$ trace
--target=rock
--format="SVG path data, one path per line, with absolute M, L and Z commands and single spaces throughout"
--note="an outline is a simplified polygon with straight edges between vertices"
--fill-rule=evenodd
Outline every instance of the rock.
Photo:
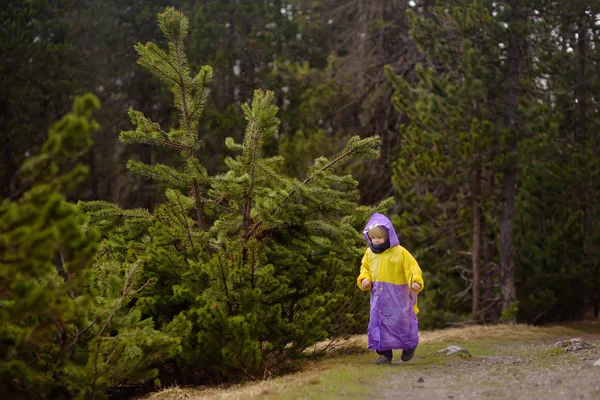
M 466 349 L 459 346 L 456 346 L 452 345 L 438 351 L 434 353 L 436 354 L 447 355 L 457 355 L 465 357 L 471 357 L 471 355 Z
M 594 348 L 594 346 L 586 342 L 579 338 L 574 338 L 567 340 L 558 342 L 554 345 L 557 347 L 564 348 L 568 352 L 577 351 Z
M 592 365 L 595 366 L 600 367 L 600 359 L 599 359 Z
M 425 381 L 424 380 L 422 377 L 420 377 L 417 382 L 421 383 Z

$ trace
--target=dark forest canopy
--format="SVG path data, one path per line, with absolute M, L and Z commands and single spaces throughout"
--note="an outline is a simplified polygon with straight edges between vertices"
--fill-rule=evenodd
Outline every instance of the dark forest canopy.
M 159 1 L 16 1 L 0 9 L 0 320 L 0 388 L 16 392 L 42 387 L 47 398 L 66 398 L 73 393 L 92 399 L 119 385 L 132 382 L 218 380 L 260 375 L 324 338 L 364 331 L 368 300 L 354 286 L 363 245 L 360 230 L 374 209 L 391 216 L 402 245 L 415 255 L 424 272 L 426 288 L 420 298 L 420 327 L 428 329 L 463 323 L 524 322 L 534 324 L 598 317 L 600 306 L 600 140 L 598 131 L 600 2 L 419 0 Z

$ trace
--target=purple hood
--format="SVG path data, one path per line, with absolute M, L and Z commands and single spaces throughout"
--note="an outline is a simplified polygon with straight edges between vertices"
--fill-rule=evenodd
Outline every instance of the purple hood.
M 388 229 L 389 233 L 390 247 L 398 246 L 400 243 L 397 235 L 391 222 L 387 217 L 383 215 L 378 213 L 374 213 L 366 225 L 362 233 L 370 246 L 372 244 L 367 232 L 371 229 L 377 226 L 382 226 Z

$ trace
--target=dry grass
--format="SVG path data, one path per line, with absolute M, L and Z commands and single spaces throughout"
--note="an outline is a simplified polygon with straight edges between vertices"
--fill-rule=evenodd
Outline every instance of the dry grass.
M 420 343 L 427 343 L 463 342 L 475 339 L 500 340 L 518 340 L 522 341 L 531 340 L 540 340 L 552 338 L 557 336 L 570 335 L 581 333 L 575 329 L 561 326 L 549 327 L 537 327 L 528 325 L 514 324 L 515 325 L 473 326 L 458 328 L 452 328 L 428 332 L 424 332 L 420 334 Z
M 193 398 L 202 393 L 202 391 L 198 390 L 188 389 L 177 387 L 172 387 L 152 394 L 145 399 L 150 400 L 188 400 Z
M 558 336 L 566 336 L 581 333 L 578 329 L 566 326 L 544 327 L 538 327 L 520 324 L 512 325 L 497 325 L 485 326 L 475 325 L 456 328 L 449 328 L 440 330 L 420 332 L 420 344 L 430 344 L 450 342 L 463 342 L 475 339 L 506 340 L 536 340 L 545 339 Z M 355 335 L 346 339 L 340 340 L 333 343 L 329 341 L 320 342 L 310 349 L 312 351 L 318 351 L 323 349 L 327 349 L 329 353 L 335 356 L 339 354 L 350 354 L 360 352 L 355 349 L 365 349 L 367 345 L 367 335 Z
M 245 400 L 258 399 L 268 394 L 272 394 L 277 392 L 281 389 L 288 389 L 294 387 L 303 387 L 307 385 L 311 385 L 319 382 L 319 375 L 323 368 L 319 368 L 315 365 L 306 371 L 299 373 L 269 380 L 234 385 L 226 388 L 211 388 L 202 390 L 194 389 L 170 388 L 153 394 L 143 399 L 148 400 Z

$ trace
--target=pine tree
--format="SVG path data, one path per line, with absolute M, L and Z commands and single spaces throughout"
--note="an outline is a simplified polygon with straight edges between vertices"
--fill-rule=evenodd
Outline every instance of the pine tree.
M 517 259 L 523 267 L 519 275 L 521 298 L 525 299 L 521 317 L 532 323 L 541 323 L 546 321 L 583 318 L 587 306 L 598 305 L 598 273 L 596 208 L 591 200 L 598 192 L 598 164 L 594 155 L 599 147 L 594 128 L 597 123 L 594 113 L 596 102 L 592 94 L 597 86 L 595 51 L 592 41 L 599 35 L 593 20 L 598 8 L 598 2 L 573 2 L 566 7 L 549 1 L 536 9 L 536 15 L 544 21 L 541 32 L 536 32 L 537 42 L 535 46 L 540 76 L 544 77 L 538 89 L 555 109 L 559 130 L 545 147 L 534 146 L 530 156 L 536 163 L 523 171 L 522 190 L 519 199 L 519 214 L 517 231 Z
M 194 198 L 194 205 L 196 212 L 196 222 L 205 229 L 206 225 L 202 195 L 209 184 L 206 170 L 201 165 L 195 154 L 200 148 L 202 143 L 198 130 L 198 122 L 203 112 L 208 94 L 208 85 L 212 76 L 212 68 L 205 66 L 193 77 L 191 77 L 184 45 L 184 40 L 188 34 L 189 22 L 187 18 L 179 14 L 173 9 L 168 9 L 165 13 L 159 14 L 159 25 L 162 32 L 169 40 L 169 48 L 166 52 L 151 42 L 144 44 L 139 43 L 134 47 L 139 55 L 138 63 L 169 85 L 174 96 L 175 106 L 179 114 L 179 127 L 168 132 L 162 131 L 160 126 L 145 117 L 141 112 L 130 110 L 129 115 L 137 130 L 121 132 L 121 141 L 127 143 L 141 143 L 158 146 L 168 146 L 179 151 L 186 164 L 185 171 L 179 172 L 165 165 L 147 165 L 141 162 L 131 161 L 127 165 L 129 169 L 146 178 L 151 178 L 174 187 L 188 189 Z
M 181 166 L 153 165 L 131 162 L 127 165 L 134 172 L 162 182 L 167 186 L 166 201 L 150 213 L 144 210 L 123 210 L 104 202 L 79 203 L 94 223 L 104 228 L 106 256 L 97 263 L 140 263 L 141 280 L 152 279 L 156 283 L 136 297 L 135 306 L 164 328 L 178 319 L 188 321 L 192 328 L 183 338 L 183 352 L 175 367 L 184 382 L 194 376 L 232 377 L 238 374 L 252 375 L 289 357 L 301 355 L 307 347 L 324 338 L 339 335 L 357 323 L 355 317 L 362 298 L 356 294 L 353 277 L 361 254 L 362 237 L 357 233 L 373 210 L 367 207 L 357 207 L 357 182 L 350 176 L 339 173 L 344 165 L 355 159 L 377 157 L 378 138 L 352 138 L 340 152 L 330 157 L 317 158 L 301 180 L 282 174 L 282 157 L 265 157 L 264 144 L 277 133 L 279 122 L 273 92 L 257 90 L 251 102 L 242 105 L 242 109 L 247 125 L 243 140 L 238 143 L 232 137 L 225 140 L 226 147 L 238 156 L 225 158 L 226 173 L 208 176 L 198 156 L 203 151 L 198 129 L 211 69 L 204 66 L 194 79 L 190 76 L 183 45 L 188 27 L 186 15 L 168 7 L 159 17 L 159 24 L 169 43 L 167 52 L 152 43 L 136 46 L 140 63 L 171 86 L 180 117 L 178 126 L 168 132 L 139 112 L 129 111 L 136 130 L 121 133 L 121 140 L 177 149 L 181 155 Z M 379 206 L 380 210 L 391 205 L 389 199 Z
M 537 76 L 529 64 L 517 71 L 527 79 L 519 78 L 520 90 L 524 92 L 518 113 L 507 112 L 507 99 L 514 100 L 515 93 L 506 87 L 508 73 L 515 73 L 509 66 L 507 54 L 516 50 L 507 45 L 518 31 L 520 35 L 536 27 L 536 21 L 522 22 L 512 27 L 504 21 L 510 10 L 505 4 L 481 4 L 477 2 L 450 1 L 431 10 L 431 17 L 412 17 L 414 39 L 429 58 L 431 68 L 416 67 L 420 83 L 412 87 L 398 77 L 390 76 L 398 91 L 394 102 L 409 122 L 401 128 L 401 153 L 395 168 L 394 180 L 407 210 L 401 223 L 416 230 L 414 237 L 425 240 L 436 265 L 446 265 L 446 277 L 452 281 L 459 271 L 451 272 L 453 267 L 464 263 L 457 254 L 457 250 L 471 257 L 471 267 L 462 269 L 472 291 L 471 314 L 473 319 L 481 318 L 480 312 L 483 307 L 492 321 L 497 319 L 496 308 L 499 298 L 494 288 L 499 283 L 503 290 L 501 294 L 503 318 L 511 321 L 515 316 L 516 299 L 511 291 L 514 286 L 512 252 L 500 246 L 501 263 L 496 262 L 493 243 L 499 235 L 502 243 L 511 245 L 512 229 L 507 224 L 515 197 L 503 192 L 510 177 L 530 161 L 518 150 L 523 143 L 544 143 L 553 135 L 551 111 L 541 100 L 541 96 L 532 95 Z M 500 281 L 492 273 L 498 264 L 503 269 Z M 523 58 L 524 63 L 534 59 L 530 54 Z M 507 129 L 507 119 L 513 124 Z
M 74 111 L 52 127 L 40 154 L 27 160 L 20 170 L 18 188 L 10 198 L 4 198 L 0 204 L 0 338 L 0 389 L 13 398 L 25 398 L 35 393 L 45 398 L 52 396 L 61 397 L 60 389 L 69 366 L 68 359 L 72 356 L 74 339 L 69 336 L 72 325 L 80 316 L 75 299 L 83 290 L 88 276 L 86 270 L 97 249 L 97 233 L 80 228 L 83 224 L 82 216 L 72 204 L 65 203 L 64 194 L 85 176 L 85 168 L 79 165 L 66 173 L 60 168 L 90 146 L 90 133 L 97 125 L 90 120 L 91 112 L 99 105 L 94 97 L 88 96 L 75 101 Z
M 437 9 L 433 14 L 445 23 L 443 28 L 427 19 L 412 15 L 415 39 L 431 57 L 432 62 L 441 61 L 448 63 L 440 74 L 432 68 L 416 67 L 418 83 L 413 87 L 388 69 L 388 75 L 397 91 L 394 101 L 396 108 L 407 117 L 407 123 L 400 128 L 402 142 L 399 159 L 394 165 L 394 181 L 406 210 L 402 215 L 401 223 L 414 239 L 421 241 L 421 245 L 430 248 L 429 254 L 422 254 L 425 264 L 438 258 L 444 261 L 430 262 L 445 272 L 440 279 L 453 280 L 457 275 L 467 280 L 468 287 L 464 290 L 454 286 L 447 286 L 438 293 L 435 279 L 430 286 L 433 290 L 430 297 L 443 296 L 437 301 L 448 301 L 447 296 L 471 294 L 471 316 L 473 320 L 483 319 L 480 284 L 484 277 L 482 273 L 482 241 L 488 234 L 485 221 L 493 215 L 489 207 L 493 194 L 488 184 L 493 177 L 493 161 L 490 156 L 498 145 L 498 128 L 494 126 L 486 103 L 492 94 L 490 88 L 494 75 L 488 65 L 499 56 L 499 51 L 489 44 L 489 31 L 494 29 L 495 22 L 487 9 L 472 5 L 451 10 Z M 465 254 L 471 257 L 470 267 L 462 267 L 466 262 Z M 455 32 L 460 39 L 445 34 L 444 30 Z
M 98 107 L 98 101 L 92 94 L 76 99 L 72 112 L 53 125 L 40 154 L 27 160 L 17 174 L 18 188 L 13 195 L 0 203 L 0 304 L 0 334 L 2 341 L 0 348 L 0 388 L 13 399 L 35 396 L 42 398 L 106 398 L 108 389 L 118 385 L 156 377 L 154 366 L 157 358 L 173 356 L 178 350 L 178 339 L 155 331 L 151 320 L 143 319 L 135 308 L 124 310 L 133 293 L 141 291 L 146 285 L 136 286 L 138 265 L 114 265 L 98 270 L 90 268 L 98 250 L 98 231 L 87 225 L 86 218 L 75 205 L 65 201 L 65 195 L 86 178 L 87 168 L 74 163 L 91 145 L 91 132 L 97 128 L 97 123 L 91 119 L 91 112 Z

